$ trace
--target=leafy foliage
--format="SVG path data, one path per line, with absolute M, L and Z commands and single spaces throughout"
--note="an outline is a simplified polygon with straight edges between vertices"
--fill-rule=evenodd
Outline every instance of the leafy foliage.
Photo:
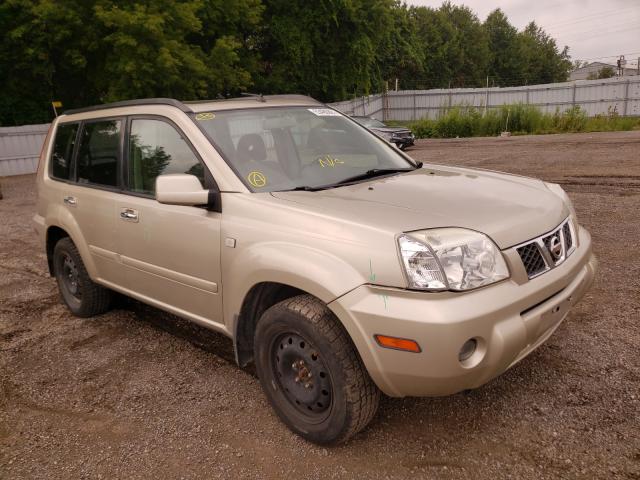
M 509 131 L 514 134 L 540 134 L 574 132 L 611 131 L 640 129 L 640 118 L 620 117 L 614 109 L 606 115 L 598 115 L 592 118 L 588 118 L 585 111 L 577 105 L 563 112 L 557 111 L 552 114 L 544 113 L 534 106 L 519 103 L 510 105 L 505 105 L 497 109 L 490 110 L 485 114 L 475 107 L 455 107 L 445 111 L 435 120 L 426 119 L 405 123 L 413 131 L 417 138 L 448 138 L 482 136 L 497 136 L 503 131 Z
M 600 79 L 604 79 L 614 77 L 616 73 L 615 72 L 614 68 L 610 66 L 605 66 L 598 70 L 598 72 L 594 72 L 590 73 L 587 77 L 587 79 L 591 80 Z
M 445 2 L 440 8 L 410 7 L 397 0 L 122 0 L 3 0 L 0 4 L 0 30 L 4 33 L 0 49 L 0 125 L 47 122 L 52 118 L 51 100 L 59 100 L 68 108 L 133 98 L 167 96 L 186 100 L 235 95 L 248 90 L 264 93 L 305 93 L 328 102 L 383 90 L 398 77 L 401 89 L 484 86 L 489 77 L 492 86 L 564 81 L 571 66 L 567 49 L 560 51 L 552 38 L 533 23 L 519 33 L 499 9 L 490 14 L 483 24 L 470 9 Z

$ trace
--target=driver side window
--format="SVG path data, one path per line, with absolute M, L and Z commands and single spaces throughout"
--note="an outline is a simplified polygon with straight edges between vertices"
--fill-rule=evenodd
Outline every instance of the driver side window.
M 196 176 L 204 186 L 204 166 L 180 133 L 171 125 L 163 120 L 149 119 L 132 119 L 131 124 L 129 138 L 128 177 L 129 181 L 129 190 L 138 193 L 153 195 L 155 191 L 155 182 L 158 175 L 177 173 L 190 174 Z

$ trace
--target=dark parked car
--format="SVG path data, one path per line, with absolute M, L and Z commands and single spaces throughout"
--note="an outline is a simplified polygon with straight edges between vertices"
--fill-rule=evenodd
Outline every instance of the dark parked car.
M 391 127 L 386 125 L 382 122 L 374 118 L 361 116 L 352 116 L 353 119 L 360 124 L 391 143 L 396 144 L 399 148 L 403 150 L 408 147 L 414 145 L 415 137 L 411 131 L 404 127 Z

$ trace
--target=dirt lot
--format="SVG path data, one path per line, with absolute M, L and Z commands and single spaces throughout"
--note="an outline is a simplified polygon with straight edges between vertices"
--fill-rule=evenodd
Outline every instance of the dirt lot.
M 345 446 L 325 449 L 311 445 L 290 433 L 271 412 L 254 375 L 235 366 L 230 341 L 133 301 L 123 301 L 119 308 L 96 319 L 75 319 L 60 302 L 54 281 L 47 274 L 44 255 L 37 244 L 30 222 L 34 207 L 34 177 L 29 176 L 0 179 L 4 196 L 0 210 L 0 478 L 296 478 L 640 478 L 640 176 L 640 132 L 485 139 L 422 141 L 408 153 L 420 160 L 481 167 L 540 177 L 563 184 L 573 199 L 581 222 L 591 231 L 602 267 L 594 288 L 547 343 L 507 373 L 476 391 L 439 399 L 385 399 L 372 426 Z

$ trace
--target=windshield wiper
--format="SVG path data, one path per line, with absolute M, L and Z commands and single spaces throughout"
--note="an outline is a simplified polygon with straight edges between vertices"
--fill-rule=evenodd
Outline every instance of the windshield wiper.
M 422 167 L 422 162 L 417 162 L 415 168 L 395 168 L 371 169 L 361 174 L 349 177 L 334 183 L 316 186 L 306 186 L 308 185 L 299 186 L 282 191 L 319 191 L 334 188 L 356 182 L 360 180 L 365 180 L 370 178 L 374 178 L 378 176 L 396 173 L 408 172 Z
M 320 186 L 314 187 L 305 185 L 303 186 L 298 186 L 290 189 L 284 190 L 281 191 L 316 191 L 326 189 L 324 188 L 328 188 L 324 186 Z
M 372 178 L 383 175 L 396 173 L 407 172 L 414 170 L 413 168 L 385 168 L 383 169 L 372 169 L 360 174 L 350 177 L 348 177 L 335 183 L 335 185 L 342 185 L 367 179 Z

